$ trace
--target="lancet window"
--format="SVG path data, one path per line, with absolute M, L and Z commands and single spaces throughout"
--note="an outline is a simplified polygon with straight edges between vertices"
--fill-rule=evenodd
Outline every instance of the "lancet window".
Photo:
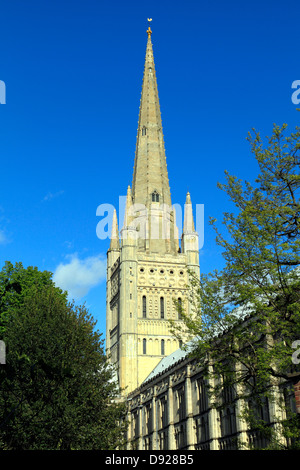
M 162 297 L 160 297 L 160 317 L 163 319 L 165 315 L 164 314 L 164 298 Z
M 158 195 L 157 191 L 154 191 L 152 194 L 152 202 L 159 202 L 159 193 Z
M 143 318 L 146 318 L 147 316 L 147 302 L 145 294 L 142 299 L 142 310 Z

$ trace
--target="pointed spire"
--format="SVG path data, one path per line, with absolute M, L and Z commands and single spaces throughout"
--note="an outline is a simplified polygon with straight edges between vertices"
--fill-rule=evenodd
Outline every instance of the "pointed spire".
M 190 194 L 191 193 L 187 192 L 184 214 L 184 220 L 183 231 L 184 233 L 189 232 L 194 232 L 195 230 L 193 214 L 192 208 L 192 204 Z
M 161 203 L 167 204 L 171 207 L 171 199 L 164 144 L 160 109 L 151 37 L 152 32 L 149 25 L 147 33 L 148 34 L 141 99 L 139 114 L 135 159 L 132 187 L 132 192 L 133 202 L 142 204 L 149 208 L 152 201 L 152 195 L 155 191 L 158 195 L 157 200 Z
M 110 246 L 110 250 L 119 250 L 120 248 L 120 244 L 118 226 L 116 209 L 114 209 L 112 226 L 111 239 Z
M 133 219 L 132 215 L 130 210 L 132 205 L 132 198 L 131 189 L 129 185 L 128 184 L 127 192 L 126 203 L 125 214 L 124 219 L 123 228 L 129 227 Z

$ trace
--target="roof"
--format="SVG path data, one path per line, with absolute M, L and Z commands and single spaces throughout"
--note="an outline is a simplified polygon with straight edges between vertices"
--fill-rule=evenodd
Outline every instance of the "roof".
M 152 379 L 156 376 L 162 373 L 167 370 L 167 369 L 188 356 L 192 342 L 190 342 L 186 344 L 186 349 L 184 350 L 180 348 L 176 350 L 168 356 L 164 357 L 158 364 L 151 372 L 143 382 L 143 384 Z

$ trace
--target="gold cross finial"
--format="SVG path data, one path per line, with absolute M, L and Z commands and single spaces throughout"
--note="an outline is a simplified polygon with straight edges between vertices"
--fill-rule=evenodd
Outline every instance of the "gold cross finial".
M 148 37 L 150 37 L 152 33 L 152 31 L 150 27 L 150 23 L 152 20 L 152 18 L 148 18 L 147 20 L 149 24 L 148 31 L 147 29 Z

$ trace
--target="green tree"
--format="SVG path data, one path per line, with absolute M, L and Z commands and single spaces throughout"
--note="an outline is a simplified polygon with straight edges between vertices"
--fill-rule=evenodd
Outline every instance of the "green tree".
M 250 426 L 264 432 L 271 444 L 280 448 L 280 435 L 285 434 L 291 438 L 291 446 L 299 446 L 299 421 L 292 412 L 282 424 L 276 437 L 258 416 L 265 399 L 275 400 L 275 385 L 290 380 L 293 367 L 292 358 L 294 341 L 300 338 L 300 278 L 299 274 L 300 254 L 300 130 L 297 126 L 294 133 L 286 135 L 286 125 L 279 127 L 275 125 L 271 136 L 264 142 L 255 130 L 247 136 L 259 167 L 259 173 L 254 183 L 244 182 L 226 172 L 226 184 L 217 184 L 235 205 L 235 212 L 224 214 L 223 224 L 226 228 L 226 236 L 219 230 L 215 218 L 210 221 L 216 231 L 218 245 L 222 247 L 225 262 L 222 270 L 201 276 L 200 282 L 194 278 L 191 283 L 190 297 L 194 313 L 192 319 L 184 313 L 186 331 L 194 341 L 194 354 L 206 361 L 208 375 L 216 381 L 211 390 L 216 406 L 221 403 L 222 394 L 227 387 L 234 387 L 235 394 L 245 399 L 244 417 Z M 181 331 L 174 331 L 178 336 L 182 336 Z
M 67 302 L 65 296 L 50 283 L 51 276 L 45 275 L 46 283 L 27 282 L 28 271 L 25 275 L 26 280 L 19 278 L 20 284 L 31 286 L 20 302 L 10 296 L 10 314 L 6 321 L 3 336 L 6 346 L 6 365 L 0 365 L 0 445 L 2 449 L 23 450 L 113 449 L 122 446 L 125 427 L 125 406 L 118 401 L 118 391 L 114 378 L 114 372 L 107 362 L 100 333 L 95 330 L 95 322 L 84 306 L 77 306 Z M 33 277 L 44 277 L 32 269 Z M 19 292 L 15 291 L 19 300 Z
M 10 262 L 6 260 L 5 264 L 0 273 L 0 338 L 4 332 L 6 323 L 13 312 L 15 308 L 22 306 L 25 298 L 32 295 L 33 289 L 46 287 L 49 286 L 56 287 L 52 279 L 52 273 L 45 271 L 39 271 L 37 267 L 30 266 L 24 269 L 22 262 L 18 262 L 14 265 Z M 56 293 L 66 300 L 67 298 L 67 293 L 62 291 L 60 288 L 56 288 Z

